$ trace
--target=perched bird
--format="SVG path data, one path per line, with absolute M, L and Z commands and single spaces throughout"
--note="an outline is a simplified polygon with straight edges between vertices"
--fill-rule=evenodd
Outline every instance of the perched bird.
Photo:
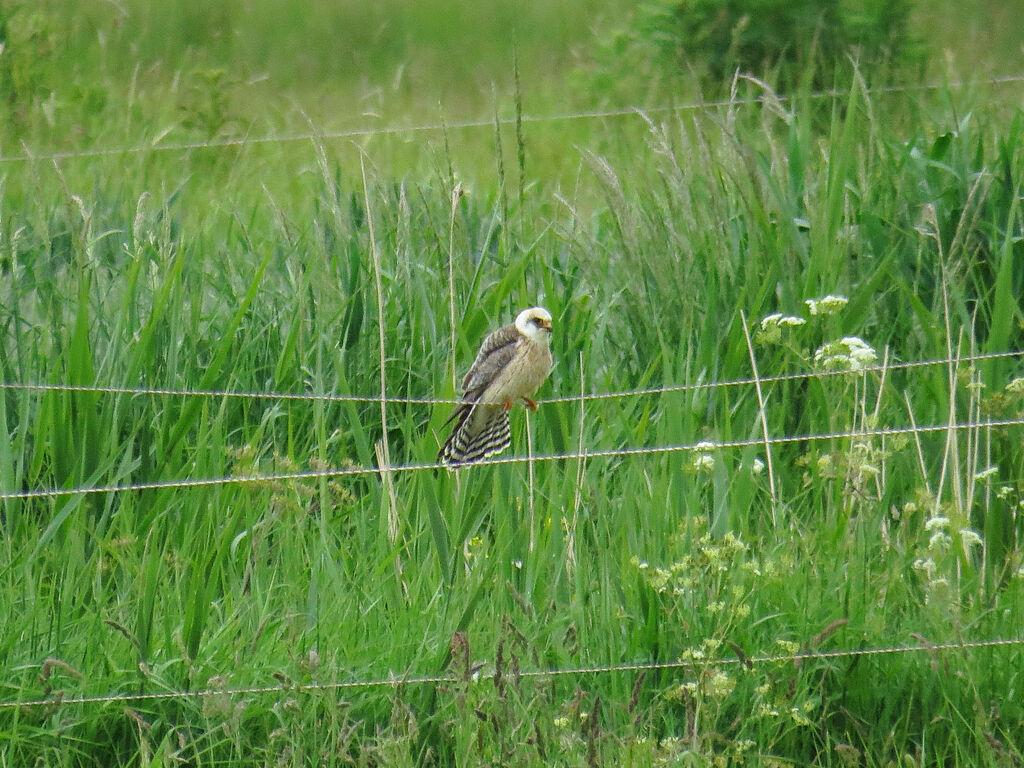
M 535 412 L 538 405 L 531 397 L 548 376 L 553 364 L 550 346 L 552 317 L 542 306 L 521 311 L 513 323 L 498 329 L 486 337 L 474 362 L 463 380 L 463 396 L 447 423 L 456 422 L 451 434 L 439 451 L 438 460 L 451 465 L 467 464 L 493 455 L 509 446 L 511 439 L 508 412 L 520 398 Z

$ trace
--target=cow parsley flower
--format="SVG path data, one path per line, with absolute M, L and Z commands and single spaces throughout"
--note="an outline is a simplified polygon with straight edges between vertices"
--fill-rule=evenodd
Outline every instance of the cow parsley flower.
M 812 316 L 822 315 L 822 316 L 835 314 L 845 307 L 848 303 L 848 299 L 842 296 L 831 294 L 819 299 L 806 299 L 804 303 L 806 304 Z

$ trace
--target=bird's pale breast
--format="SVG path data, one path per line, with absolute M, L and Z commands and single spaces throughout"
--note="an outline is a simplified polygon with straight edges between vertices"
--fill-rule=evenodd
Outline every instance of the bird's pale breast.
M 552 356 L 548 345 L 525 342 L 520 345 L 520 351 L 481 396 L 481 401 L 489 403 L 513 402 L 521 398 L 533 395 L 548 376 L 552 366 Z

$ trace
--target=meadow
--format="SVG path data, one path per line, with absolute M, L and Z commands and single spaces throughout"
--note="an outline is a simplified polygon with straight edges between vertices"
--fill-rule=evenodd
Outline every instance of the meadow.
M 989 83 L 988 76 L 1024 74 L 1019 40 L 1002 24 L 984 50 L 968 51 L 986 20 L 972 2 L 961 25 L 931 17 L 929 87 L 889 90 L 856 76 L 826 94 L 737 78 L 730 103 L 700 106 L 698 94 L 641 104 L 586 91 L 585 46 L 627 6 L 468 4 L 451 1 L 403 14 L 400 5 L 308 4 L 300 18 L 271 3 L 175 4 L 41 3 L 4 10 L 0 81 L 7 97 L 0 144 L 0 766 L 425 766 L 513 765 L 1016 766 L 1024 763 L 1024 313 L 1024 117 L 1021 81 Z M 512 449 L 491 461 L 453 473 L 434 464 L 457 386 L 485 333 L 537 303 L 552 311 L 555 366 L 535 414 L 514 410 Z M 626 106 L 619 114 L 583 117 L 577 113 Z

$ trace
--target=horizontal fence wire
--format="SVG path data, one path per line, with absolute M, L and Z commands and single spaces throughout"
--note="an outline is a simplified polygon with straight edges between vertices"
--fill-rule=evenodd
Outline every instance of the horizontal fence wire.
M 437 462 L 384 466 L 350 467 L 263 474 L 131 483 L 118 485 L 8 491 L 0 492 L 0 501 L 23 499 L 54 498 L 80 495 L 105 494 L 293 481 L 364 476 L 382 473 L 406 473 L 446 469 L 455 471 L 480 467 L 514 464 L 617 458 L 662 454 L 697 453 L 770 445 L 781 445 L 842 439 L 863 439 L 947 432 L 957 432 L 1018 426 L 1024 426 L 1024 418 L 982 420 L 972 422 L 892 427 L 805 434 L 723 441 L 703 440 L 693 443 L 656 446 L 641 446 L 539 455 L 524 455 L 490 458 L 463 465 L 453 465 Z
M 202 390 L 52 383 L 0 382 L 0 390 L 55 392 L 74 392 L 108 394 L 121 394 L 135 396 L 230 398 L 253 400 L 263 399 L 285 401 L 315 401 L 319 402 L 393 404 L 454 405 L 462 402 L 454 398 L 412 397 L 382 397 L 378 395 L 346 395 L 340 394 L 261 391 Z M 749 386 L 756 384 L 767 385 L 804 379 L 849 376 L 853 373 L 876 373 L 1013 358 L 1024 356 L 1024 351 L 983 353 L 919 361 L 897 362 L 866 366 L 854 372 L 847 370 L 825 370 L 797 372 L 759 377 L 663 386 L 638 389 L 559 396 L 537 400 L 538 404 L 574 403 L 675 393 Z
M 784 663 L 799 664 L 806 661 L 864 657 L 876 657 L 918 653 L 935 654 L 948 651 L 1024 646 L 1024 638 L 1016 638 L 940 643 L 932 643 L 915 632 L 916 645 L 804 652 L 750 656 L 736 656 L 717 659 L 700 659 L 530 670 L 502 673 L 507 677 L 525 679 L 548 679 L 619 673 L 742 665 L 748 667 Z M 417 685 L 452 685 L 471 682 L 486 682 L 498 679 L 497 672 L 491 674 L 476 674 L 468 679 L 450 674 L 426 676 L 394 675 L 385 678 L 317 683 L 285 683 L 263 686 L 209 688 L 192 691 L 171 690 L 148 693 L 112 693 L 89 696 L 63 696 L 60 691 L 50 697 L 23 701 L 0 701 L 0 711 L 15 708 L 64 707 L 74 705 L 103 704 L 111 703 L 126 704 L 165 700 L 272 694 L 295 694 L 381 688 L 398 688 Z
M 408 125 L 366 127 L 338 130 L 315 130 L 273 135 L 229 137 L 209 140 L 160 143 L 163 133 L 151 142 L 132 146 L 36 153 L 30 151 L 0 158 L 0 164 L 36 160 L 51 161 L 154 152 L 173 152 L 250 146 L 263 144 L 350 139 L 372 136 L 384 136 L 466 129 L 493 128 L 495 124 L 508 125 L 516 123 L 518 118 L 486 118 L 446 122 L 442 121 Z M 726 107 L 760 104 L 772 101 L 789 102 L 794 98 L 786 95 L 696 101 L 678 105 L 646 107 L 635 106 L 543 115 L 523 115 L 517 121 L 526 124 L 614 118 L 641 115 L 713 110 Z M 891 94 L 994 85 L 1024 83 L 1024 75 L 1003 75 L 974 81 L 939 82 L 868 87 L 859 90 L 868 95 Z M 850 93 L 849 89 L 832 88 L 813 92 L 807 97 L 813 100 L 839 97 Z

